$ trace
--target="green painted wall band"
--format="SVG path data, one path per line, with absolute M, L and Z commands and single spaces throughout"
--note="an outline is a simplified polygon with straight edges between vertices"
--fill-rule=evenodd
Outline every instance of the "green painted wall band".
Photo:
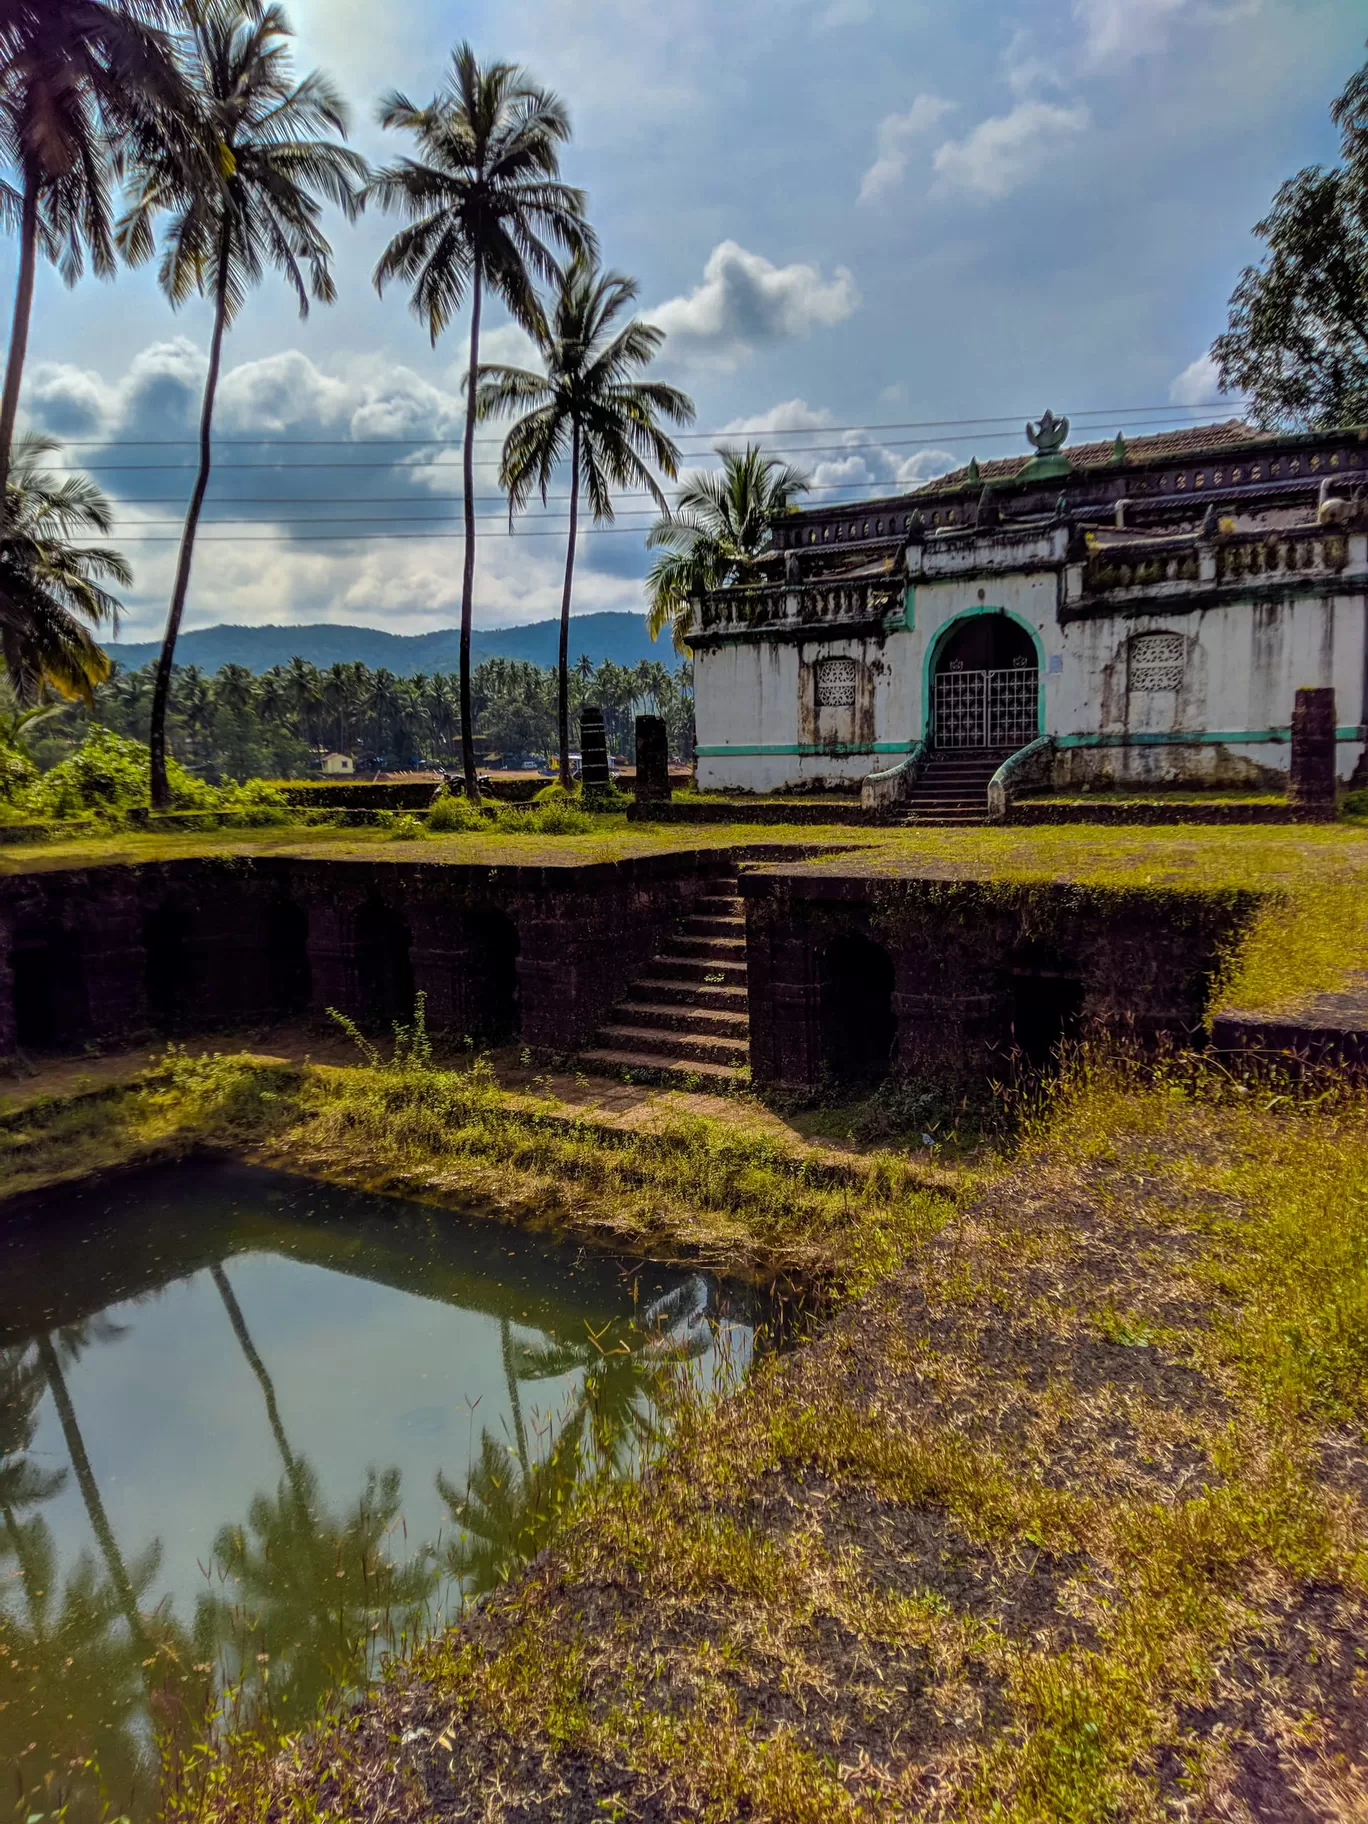
M 1126 734 L 1073 734 L 1054 737 L 1058 748 L 1224 744 L 1228 745 L 1291 744 L 1291 727 L 1273 729 L 1234 731 L 1195 731 L 1134 732 Z M 1359 743 L 1365 739 L 1365 730 L 1358 725 L 1336 728 L 1335 738 L 1338 743 Z

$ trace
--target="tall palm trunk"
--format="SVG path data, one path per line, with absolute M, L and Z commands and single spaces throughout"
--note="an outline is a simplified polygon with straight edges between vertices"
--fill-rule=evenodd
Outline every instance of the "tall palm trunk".
M 480 801 L 475 759 L 471 691 L 471 645 L 475 551 L 474 453 L 479 342 L 482 296 L 482 268 L 478 259 L 474 262 L 467 405 L 463 455 L 464 550 L 459 669 L 462 760 L 467 800 L 474 805 Z
M 38 1339 L 37 1350 L 59 1417 L 67 1449 L 92 1529 L 100 1548 L 124 1618 L 135 1641 L 145 1644 L 146 1636 L 132 1584 L 105 1510 L 58 1357 L 49 1335 L 43 1334 Z
M 558 672 L 558 720 L 561 786 L 568 792 L 571 788 L 569 716 L 569 667 L 568 656 L 569 626 L 576 544 L 580 477 L 579 472 L 580 427 L 576 422 L 572 430 L 569 529 L 560 622 Z
M 6 517 L 7 491 L 19 397 L 27 351 L 36 268 L 38 213 L 38 182 L 32 164 L 26 167 L 21 217 L 20 252 L 10 345 L 7 358 L 3 394 L 0 398 L 0 530 Z
M 220 369 L 227 310 L 226 284 L 229 253 L 227 229 L 220 242 L 213 332 L 200 422 L 198 471 L 185 522 L 166 629 L 156 671 L 149 736 L 151 763 L 151 801 L 154 808 L 165 809 L 169 802 L 166 756 L 166 722 L 176 644 L 188 591 L 196 533 L 210 478 L 212 462 L 212 422 Z

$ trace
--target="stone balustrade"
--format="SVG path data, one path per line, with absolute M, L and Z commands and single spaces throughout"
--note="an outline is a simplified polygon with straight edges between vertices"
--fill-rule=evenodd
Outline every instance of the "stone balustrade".
M 729 587 L 712 592 L 697 602 L 689 638 L 771 628 L 864 624 L 882 620 L 902 610 L 906 584 L 899 578 L 863 578 L 808 582 L 800 585 L 785 584 Z
M 1242 534 L 1221 539 L 1216 547 L 1216 577 L 1222 583 L 1238 582 L 1248 578 L 1279 578 L 1303 574 L 1332 575 L 1344 570 L 1349 562 L 1349 539 L 1345 532 L 1318 527 L 1296 528 L 1260 534 Z
M 1347 570 L 1362 571 L 1368 556 L 1363 535 L 1340 527 L 1308 525 L 1220 534 L 1212 539 L 1190 534 L 1171 539 L 1108 543 L 1090 551 L 1081 563 L 1071 564 L 1066 586 L 1066 609 L 1085 610 L 1092 604 L 1168 599 L 1219 590 L 1223 593 L 1332 583 Z

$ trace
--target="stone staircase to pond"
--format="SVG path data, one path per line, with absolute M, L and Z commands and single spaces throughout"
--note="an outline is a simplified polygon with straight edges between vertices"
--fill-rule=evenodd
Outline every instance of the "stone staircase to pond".
M 579 1066 L 589 1074 L 673 1083 L 695 1080 L 700 1087 L 719 1091 L 737 1086 L 750 1059 L 744 909 L 734 877 L 718 879 L 710 896 L 699 901 L 691 915 L 614 1008 L 589 1049 L 579 1055 Z

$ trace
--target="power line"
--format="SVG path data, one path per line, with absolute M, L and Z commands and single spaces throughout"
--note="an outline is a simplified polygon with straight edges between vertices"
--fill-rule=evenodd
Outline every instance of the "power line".
M 670 433 L 676 443 L 743 437 L 839 435 L 900 430 L 959 430 L 971 435 L 978 425 L 1021 425 L 1019 414 L 946 420 L 902 421 L 850 425 L 776 426 L 772 430 L 731 428 Z M 215 437 L 215 447 L 254 447 L 270 442 L 310 447 L 461 447 L 464 438 L 423 435 L 407 438 L 317 439 L 264 435 L 247 438 Z M 1211 410 L 1241 410 L 1245 401 L 1226 399 L 1192 406 L 1168 404 L 1119 408 L 1094 408 L 1069 415 L 1073 423 L 1092 418 L 1110 420 L 1120 417 L 1133 420 L 1156 416 L 1179 419 Z M 197 437 L 178 438 L 60 439 L 63 448 L 149 447 L 196 447 Z M 504 438 L 475 438 L 477 447 L 501 447 Z
M 764 455 L 803 458 L 823 456 L 846 457 L 865 453 L 936 447 L 940 440 L 932 436 L 822 445 L 769 444 L 762 446 Z M 355 461 L 307 460 L 217 463 L 212 473 L 219 476 L 232 473 L 301 471 L 311 472 L 340 470 L 351 473 L 394 468 L 392 459 L 370 459 Z M 76 464 L 53 464 L 55 471 L 86 474 L 195 473 L 196 464 L 190 461 L 141 463 L 117 461 Z M 420 470 L 457 469 L 460 465 L 454 457 L 439 457 L 423 463 Z M 1006 441 L 1016 437 L 1011 431 L 977 433 L 979 442 Z M 1117 429 L 1135 428 L 1122 423 Z M 420 473 L 417 464 L 409 472 Z

